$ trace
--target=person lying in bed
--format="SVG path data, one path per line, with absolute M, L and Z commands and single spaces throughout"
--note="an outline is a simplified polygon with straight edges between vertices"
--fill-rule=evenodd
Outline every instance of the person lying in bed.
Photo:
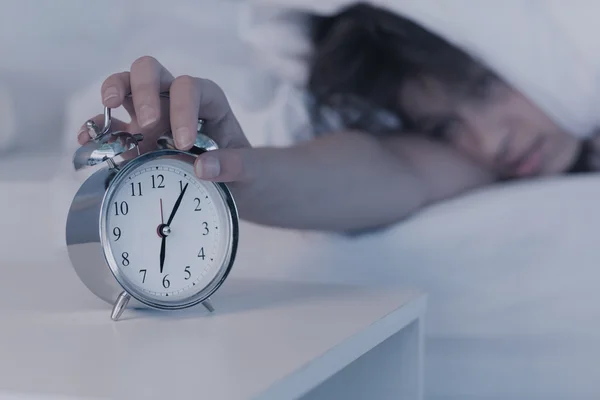
M 290 228 L 350 232 L 385 227 L 405 219 L 426 206 L 499 181 L 547 176 L 589 170 L 590 146 L 564 131 L 535 105 L 481 63 L 436 35 L 397 15 L 371 6 L 359 5 L 348 8 L 336 16 L 315 20 L 314 31 L 315 54 L 308 88 L 314 96 L 315 127 L 322 125 L 321 110 L 329 108 L 344 116 L 346 129 L 315 135 L 313 140 L 285 148 L 253 148 L 231 109 L 224 93 L 216 83 L 199 77 L 174 76 L 155 59 L 149 56 L 136 59 L 129 71 L 113 74 L 106 79 L 101 90 L 103 105 L 114 108 L 124 105 L 132 116 L 132 123 L 117 122 L 116 128 L 153 136 L 171 128 L 178 149 L 188 149 L 194 141 L 197 117 L 206 119 L 205 131 L 217 141 L 222 149 L 202 154 L 196 161 L 197 175 L 202 179 L 229 183 L 238 204 L 241 218 L 261 224 Z M 373 116 L 380 108 L 396 114 L 404 124 L 401 130 L 380 129 Z M 170 91 L 170 99 L 166 104 L 159 99 L 159 92 Z M 80 144 L 90 139 L 83 129 L 79 136 Z M 124 100 L 127 93 L 132 93 L 132 104 Z

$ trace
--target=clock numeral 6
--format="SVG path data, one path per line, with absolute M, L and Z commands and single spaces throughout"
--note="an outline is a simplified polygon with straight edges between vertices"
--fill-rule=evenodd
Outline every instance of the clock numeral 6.
M 170 286 L 170 281 L 167 279 L 168 275 L 167 273 L 163 278 L 162 283 L 163 287 L 165 288 L 169 288 Z

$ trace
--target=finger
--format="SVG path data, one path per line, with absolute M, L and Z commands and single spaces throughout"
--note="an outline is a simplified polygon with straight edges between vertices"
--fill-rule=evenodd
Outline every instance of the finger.
M 199 82 L 200 102 L 198 116 L 206 121 L 204 126 L 205 130 L 221 147 L 228 148 L 244 148 L 250 145 L 244 134 L 240 125 L 232 110 L 227 98 L 221 87 L 211 80 L 198 78 Z
M 160 92 L 168 90 L 173 80 L 171 73 L 154 58 L 149 56 L 144 56 L 134 61 L 131 67 L 130 78 L 131 93 L 138 124 L 142 128 L 150 126 L 160 119 L 161 110 L 160 103 Z
M 123 108 L 127 111 L 131 119 L 131 121 L 133 121 L 137 122 L 137 117 L 133 104 L 133 102 L 130 95 L 126 97 L 122 104 Z
M 104 81 L 101 89 L 102 101 L 103 105 L 110 108 L 116 108 L 123 106 L 128 113 L 131 119 L 137 121 L 133 104 L 130 94 L 131 90 L 130 81 L 130 72 L 126 71 L 127 72 L 116 73 L 111 75 Z
M 77 138 L 79 144 L 82 145 L 88 142 L 91 138 L 87 129 L 86 124 L 83 124 L 78 133 Z M 116 131 L 127 131 L 128 127 L 128 124 L 116 118 L 111 118 L 111 130 Z M 100 127 L 103 127 L 104 121 L 104 114 L 98 114 L 98 115 L 90 119 L 94 122 Z
M 170 91 L 171 113 L 171 123 L 175 140 L 182 145 L 191 145 L 195 139 L 198 117 L 205 120 L 205 132 L 215 140 L 220 147 L 227 148 L 241 148 L 250 146 L 240 126 L 232 111 L 226 96 L 221 87 L 211 80 L 186 76 L 180 76 L 173 81 Z
M 173 82 L 170 89 L 170 116 L 171 128 L 176 147 L 182 150 L 188 150 L 194 143 L 196 138 L 197 130 L 198 116 L 201 98 L 199 88 L 199 79 L 185 75 L 177 77 Z
M 105 107 L 116 108 L 122 105 L 125 97 L 130 91 L 130 72 L 121 72 L 110 75 L 103 83 L 101 89 L 102 102 Z
M 253 174 L 253 166 L 259 159 L 256 149 L 235 149 L 229 148 L 209 151 L 201 154 L 197 157 L 194 166 L 196 175 L 201 179 L 210 181 L 227 182 L 238 182 L 248 180 Z

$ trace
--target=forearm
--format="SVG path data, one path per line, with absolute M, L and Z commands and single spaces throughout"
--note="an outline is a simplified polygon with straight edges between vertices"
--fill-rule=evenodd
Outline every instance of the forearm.
M 432 200 L 431 192 L 422 176 L 418 176 L 408 162 L 373 136 L 350 132 L 344 132 L 287 148 L 259 148 L 244 150 L 251 153 L 252 166 L 247 179 L 233 185 L 242 218 L 263 224 L 293 228 L 338 231 L 350 231 L 376 228 L 396 222 L 408 216 Z
M 203 119 L 209 135 L 219 144 L 219 148 L 199 155 L 194 163 L 195 173 L 200 179 L 229 183 L 235 195 L 241 217 L 259 223 L 293 228 L 344 231 L 364 230 L 388 225 L 406 217 L 425 205 L 464 191 L 489 180 L 485 173 L 450 150 L 422 139 L 413 141 L 398 137 L 382 140 L 370 135 L 353 132 L 342 132 L 288 148 L 252 148 L 220 87 L 210 80 L 183 75 L 174 78 L 156 59 L 146 56 L 135 60 L 131 70 L 113 74 L 102 83 L 102 95 L 104 107 L 116 108 L 125 104 L 126 94 L 131 94 L 134 108 L 127 108 L 133 120 L 129 123 L 112 119 L 112 128 L 129 132 L 145 130 L 143 143 L 153 144 L 169 125 L 178 149 L 188 151 L 195 141 L 199 118 Z M 82 145 L 90 140 L 86 122 L 77 138 Z M 169 112 L 164 112 L 160 93 L 169 90 Z M 149 113 L 142 110 L 142 106 L 148 107 Z M 98 124 L 103 116 L 96 116 Z

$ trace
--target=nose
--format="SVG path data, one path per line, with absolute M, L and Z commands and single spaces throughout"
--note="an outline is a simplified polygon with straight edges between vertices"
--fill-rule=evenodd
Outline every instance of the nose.
M 512 129 L 487 115 L 475 115 L 472 113 L 464 116 L 469 133 L 469 137 L 472 142 L 471 148 L 476 152 L 481 160 L 494 167 L 500 167 L 507 162 L 509 142 L 512 135 Z
M 480 131 L 478 135 L 481 152 L 485 155 L 488 160 L 498 167 L 502 166 L 509 162 L 508 146 L 512 134 L 510 129 L 498 127 L 499 128 L 491 128 L 486 131 Z

